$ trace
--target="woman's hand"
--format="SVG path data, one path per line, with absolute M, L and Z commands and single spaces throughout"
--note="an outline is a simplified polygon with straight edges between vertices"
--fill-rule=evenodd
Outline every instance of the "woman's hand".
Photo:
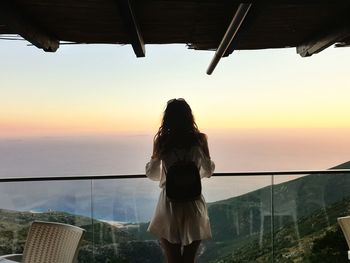
M 157 159 L 159 159 L 158 147 L 158 143 L 156 139 L 153 143 L 153 149 L 151 158 L 152 160 Z

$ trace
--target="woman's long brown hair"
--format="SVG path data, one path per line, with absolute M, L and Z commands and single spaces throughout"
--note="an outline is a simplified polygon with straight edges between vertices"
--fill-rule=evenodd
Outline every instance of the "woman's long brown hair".
M 205 154 L 209 157 L 209 153 L 206 136 L 200 132 L 196 123 L 190 107 L 187 102 L 183 99 L 173 99 L 168 101 L 166 109 L 165 109 L 161 125 L 159 129 L 154 138 L 153 158 L 162 158 L 163 154 L 169 151 L 174 148 L 188 148 L 195 145 L 198 145 L 202 147 Z

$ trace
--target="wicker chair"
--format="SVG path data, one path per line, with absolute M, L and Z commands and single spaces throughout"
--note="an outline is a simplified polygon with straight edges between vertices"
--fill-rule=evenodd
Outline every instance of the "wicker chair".
M 13 254 L 0 257 L 0 263 L 2 263 L 2 259 L 6 262 L 4 259 L 10 260 L 14 262 L 33 263 L 74 263 L 78 254 L 78 249 L 82 239 L 85 230 L 75 226 L 65 224 L 39 221 L 34 221 L 31 226 L 28 234 L 24 249 L 23 254 Z
M 349 248 L 350 248 L 350 216 L 345 216 L 347 217 L 341 217 L 337 218 L 338 223 L 340 226 L 342 230 L 346 240 Z M 350 261 L 350 249 L 348 252 L 348 258 Z

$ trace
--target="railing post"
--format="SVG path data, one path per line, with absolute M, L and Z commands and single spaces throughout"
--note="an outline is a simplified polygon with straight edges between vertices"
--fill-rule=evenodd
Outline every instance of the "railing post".
M 91 215 L 92 233 L 92 263 L 96 262 L 95 261 L 95 240 L 94 217 L 94 209 L 93 200 L 94 202 L 93 195 L 93 180 L 91 180 L 90 187 L 90 193 L 91 211 Z
M 275 261 L 274 245 L 275 240 L 274 229 L 274 193 L 274 174 L 271 174 L 271 210 L 271 255 L 272 259 L 271 262 L 274 263 Z

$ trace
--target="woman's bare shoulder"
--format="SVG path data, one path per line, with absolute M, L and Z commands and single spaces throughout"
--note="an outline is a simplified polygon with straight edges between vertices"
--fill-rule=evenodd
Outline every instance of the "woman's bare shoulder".
M 197 139 L 198 137 L 198 141 L 200 146 L 204 146 L 208 144 L 208 136 L 204 133 L 199 133 Z
M 200 132 L 199 134 L 198 132 L 198 138 L 202 141 L 207 141 L 208 136 L 204 133 Z

